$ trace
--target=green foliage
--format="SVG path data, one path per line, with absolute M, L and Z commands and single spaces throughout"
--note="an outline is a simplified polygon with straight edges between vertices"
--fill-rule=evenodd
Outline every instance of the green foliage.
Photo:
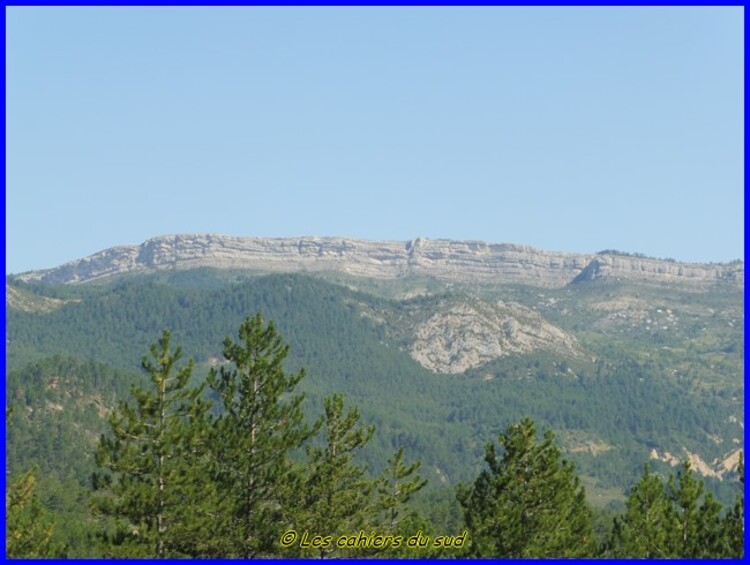
M 304 376 L 304 371 L 288 375 L 281 364 L 289 352 L 272 321 L 266 325 L 259 314 L 245 320 L 240 327 L 238 344 L 227 337 L 224 343 L 224 357 L 232 365 L 222 365 L 218 371 L 212 369 L 208 378 L 208 387 L 217 395 L 221 413 L 213 422 L 210 445 L 212 472 L 216 479 L 219 508 L 216 529 L 213 533 L 222 545 L 214 550 L 224 557 L 253 557 L 272 554 L 285 525 L 282 520 L 284 504 L 292 494 L 291 490 L 296 476 L 290 458 L 291 453 L 302 445 L 315 431 L 305 424 L 301 407 L 303 395 L 291 396 L 295 388 Z
M 456 488 L 443 485 L 437 485 L 431 482 L 424 488 L 415 494 L 411 506 L 418 515 L 422 515 L 431 527 L 433 532 L 450 533 L 461 533 L 465 527 L 462 508 L 456 496 Z
M 670 506 L 665 486 L 659 477 L 651 473 L 647 465 L 642 478 L 632 489 L 626 504 L 626 512 L 621 520 L 615 520 L 611 545 L 615 548 L 610 552 L 616 555 L 639 557 L 669 557 L 669 545 L 668 534 L 673 526 Z
M 12 558 L 67 557 L 67 548 L 54 543 L 53 536 L 54 524 L 50 513 L 42 507 L 35 492 L 37 484 L 36 470 L 32 469 L 21 476 L 10 485 L 6 497 L 6 556 Z
M 477 557 L 590 557 L 594 550 L 592 514 L 586 503 L 583 489 L 573 471 L 573 466 L 560 458 L 560 450 L 554 444 L 554 436 L 550 430 L 545 433 L 541 442 L 537 441 L 535 426 L 531 420 L 526 419 L 512 426 L 498 439 L 504 451 L 502 457 L 498 457 L 494 443 L 487 444 L 486 461 L 490 469 L 482 471 L 471 488 L 462 487 L 459 491 L 459 500 L 464 508 L 466 524 L 471 534 L 469 555 Z
M 407 466 L 404 462 L 404 449 L 400 448 L 388 461 L 386 469 L 376 482 L 377 503 L 376 507 L 379 511 L 378 525 L 390 533 L 403 532 L 400 527 L 402 522 L 407 516 L 407 505 L 416 493 L 426 486 L 428 481 L 420 476 L 417 472 L 421 465 L 419 461 Z
M 90 478 L 95 468 L 95 446 L 100 435 L 107 430 L 106 414 L 119 398 L 123 399 L 132 383 L 141 382 L 141 375 L 116 369 L 101 363 L 60 356 L 40 360 L 9 373 L 6 379 L 6 397 L 11 408 L 7 417 L 6 444 L 7 469 L 10 477 L 22 475 L 32 468 L 36 469 L 34 495 L 45 516 L 55 517 L 51 543 L 58 547 L 67 547 L 70 555 L 89 557 L 100 555 L 95 547 L 93 520 L 89 510 Z
M 370 503 L 372 483 L 367 480 L 365 470 L 354 462 L 355 455 L 374 435 L 374 427 L 359 426 L 360 412 L 354 407 L 344 413 L 344 399 L 342 395 L 335 395 L 325 399 L 325 417 L 326 443 L 323 448 L 307 446 L 307 470 L 300 489 L 302 504 L 295 523 L 296 530 L 331 536 L 335 539 L 340 535 L 353 533 L 369 526 L 371 508 Z M 326 547 L 302 549 L 301 555 L 316 555 L 322 557 L 342 554 L 334 543 Z
M 408 466 L 404 461 L 404 449 L 400 448 L 388 461 L 388 465 L 381 475 L 375 480 L 375 526 L 378 532 L 399 536 L 403 541 L 418 531 L 429 533 L 433 525 L 411 507 L 412 498 L 427 485 L 428 481 L 417 474 L 422 462 L 417 461 Z M 396 548 L 390 547 L 378 554 L 397 557 L 413 556 L 415 552 L 403 544 Z M 449 531 L 443 530 L 439 534 L 446 535 Z M 423 557 L 428 556 L 425 552 L 421 552 Z
M 728 548 L 727 552 L 731 556 L 740 558 L 744 557 L 744 459 L 740 457 L 738 469 L 740 487 L 740 491 L 737 496 L 734 504 L 727 514 L 723 522 L 723 531 Z
M 603 489 L 624 489 L 637 480 L 652 448 L 675 453 L 685 448 L 708 461 L 725 456 L 744 432 L 729 420 L 740 413 L 743 397 L 742 370 L 741 294 L 716 289 L 710 293 L 679 293 L 613 284 L 595 284 L 543 291 L 554 305 L 539 298 L 540 290 L 527 287 L 499 288 L 492 295 L 538 309 L 549 321 L 572 333 L 595 358 L 562 359 L 544 351 L 502 358 L 460 376 L 431 374 L 408 355 L 408 344 L 398 338 L 413 328 L 411 311 L 417 309 L 426 317 L 439 310 L 443 296 L 427 296 L 406 301 L 382 299 L 300 275 L 273 275 L 220 283 L 218 274 L 206 271 L 164 272 L 157 277 L 134 278 L 106 286 L 68 288 L 26 284 L 22 290 L 76 299 L 47 314 L 8 310 L 8 354 L 11 368 L 20 368 L 28 359 L 57 352 L 99 359 L 117 367 L 130 368 L 164 324 L 173 329 L 174 338 L 193 354 L 200 372 L 221 359 L 221 338 L 237 329 L 249 312 L 263 311 L 294 346 L 285 362 L 290 371 L 305 366 L 309 375 L 298 387 L 307 396 L 303 407 L 307 413 L 322 412 L 324 398 L 340 392 L 360 407 L 364 419 L 380 430 L 360 453 L 360 461 L 376 474 L 382 471 L 389 456 L 400 447 L 424 462 L 424 476 L 452 484 L 473 479 L 481 468 L 484 441 L 527 414 L 539 424 L 558 431 L 566 448 L 564 432 L 581 430 L 611 448 L 594 456 L 584 451 L 568 455 L 581 473 L 595 477 Z M 672 308 L 680 321 L 668 331 L 626 326 L 609 328 L 609 312 L 596 309 L 595 304 L 638 294 L 640 301 L 654 305 L 647 315 L 658 318 L 657 308 Z M 8 449 L 25 453 L 33 449 L 51 451 L 55 435 L 49 433 L 37 443 L 11 441 Z M 725 504 L 732 502 L 733 492 L 718 481 L 707 481 L 705 486 Z M 19 386 L 37 399 L 53 391 Z M 70 429 L 59 441 L 86 443 Z M 75 458 L 78 477 L 91 462 L 85 458 Z M 410 290 L 409 281 L 397 281 L 402 293 Z M 43 469 L 47 462 L 41 454 L 35 460 Z M 108 394 L 102 408 L 113 406 Z M 722 439 L 719 444 L 707 438 L 708 434 Z M 572 373 L 562 372 L 563 362 Z M 656 331 L 662 341 L 655 346 Z
M 199 417 L 207 406 L 199 402 L 201 388 L 190 389 L 188 385 L 193 369 L 193 360 L 179 369 L 175 368 L 181 357 L 180 347 L 171 352 L 171 333 L 165 330 L 157 343 L 151 346 L 151 359 L 144 358 L 141 365 L 150 378 L 151 386 L 147 391 L 133 386 L 131 393 L 135 399 L 135 406 L 122 402 L 109 418 L 110 435 L 102 435 L 97 453 L 97 464 L 109 472 L 94 476 L 95 487 L 105 493 L 97 498 L 97 508 L 104 514 L 126 519 L 130 532 L 122 542 L 146 547 L 146 554 L 162 557 L 180 555 L 179 548 L 186 526 L 183 510 L 193 500 L 188 481 L 193 443 L 191 436 L 195 432 L 190 420 Z
M 35 466 L 39 468 L 41 476 L 54 475 L 72 486 L 87 486 L 94 464 L 92 445 L 106 428 L 105 414 L 118 398 L 123 398 L 132 384 L 140 381 L 140 376 L 130 372 L 115 369 L 102 363 L 82 360 L 66 356 L 55 356 L 29 364 L 21 369 L 9 372 L 6 379 L 6 392 L 8 403 L 13 409 L 8 419 L 6 451 L 9 471 L 15 475 Z
M 652 474 L 647 465 L 641 479 L 633 488 L 627 501 L 625 515 L 615 520 L 611 537 L 605 550 L 606 554 L 617 557 L 672 558 L 735 557 L 739 556 L 732 537 L 732 512 L 721 519 L 721 505 L 713 499 L 712 494 L 705 494 L 703 482 L 697 479 L 691 470 L 689 463 L 684 462 L 676 475 L 670 475 L 666 485 L 658 475 Z
M 675 511 L 677 526 L 670 531 L 674 539 L 673 544 L 676 553 L 681 557 L 700 558 L 721 555 L 724 548 L 720 519 L 721 505 L 714 500 L 711 494 L 704 495 L 704 485 L 691 471 L 689 463 L 685 462 L 675 476 L 670 476 L 667 489 L 669 498 Z
M 406 301 L 377 298 L 305 277 L 279 275 L 227 282 L 214 272 L 165 272 L 156 277 L 94 287 L 59 287 L 18 284 L 30 304 L 48 304 L 34 296 L 68 301 L 46 310 L 22 311 L 8 307 L 6 398 L 15 406 L 7 436 L 8 467 L 13 477 L 38 464 L 36 498 L 43 513 L 56 517 L 51 542 L 81 556 L 101 555 L 88 532 L 107 528 L 106 555 L 155 556 L 154 545 L 134 538 L 145 529 L 126 516 L 89 517 L 86 509 L 89 478 L 94 464 L 91 446 L 106 426 L 103 416 L 117 406 L 131 384 L 144 382 L 128 370 L 165 323 L 197 361 L 197 374 L 213 366 L 214 387 L 188 402 L 179 418 L 185 437 L 177 443 L 183 464 L 177 484 L 191 506 L 173 505 L 165 554 L 193 556 L 276 555 L 280 530 L 307 520 L 297 502 L 313 467 L 300 468 L 307 441 L 290 441 L 279 460 L 254 475 L 270 489 L 268 497 L 259 488 L 257 510 L 272 526 L 259 525 L 256 541 L 244 543 L 236 526 L 242 522 L 238 491 L 242 489 L 241 447 L 231 447 L 231 411 L 243 412 L 239 383 L 252 380 L 231 360 L 219 370 L 220 337 L 237 328 L 249 312 L 263 310 L 294 346 L 285 349 L 277 366 L 295 377 L 305 365 L 310 375 L 293 383 L 278 396 L 279 405 L 293 405 L 299 397 L 298 413 L 306 412 L 309 432 L 315 427 L 312 416 L 326 410 L 326 398 L 341 394 L 362 409 L 362 420 L 377 427 L 379 433 L 354 450 L 350 465 L 366 472 L 361 480 L 373 487 L 365 521 L 381 531 L 389 521 L 387 495 L 420 479 L 396 478 L 393 451 L 420 459 L 430 483 L 397 511 L 396 530 L 405 532 L 462 533 L 464 526 L 456 498 L 445 499 L 453 484 L 478 476 L 485 440 L 528 414 L 542 427 L 555 429 L 567 454 L 591 486 L 615 499 L 637 480 L 651 449 L 676 453 L 684 448 L 710 461 L 733 451 L 744 432 L 735 422 L 745 396 L 740 377 L 744 354 L 738 294 L 717 288 L 715 292 L 682 294 L 641 287 L 592 283 L 561 289 L 501 288 L 495 298 L 526 304 L 566 331 L 573 331 L 588 356 L 564 359 L 546 352 L 502 358 L 460 376 L 432 374 L 410 359 L 404 338 L 415 310 L 427 320 L 445 297 L 428 296 Z M 668 503 L 671 528 L 682 535 L 678 553 L 736 555 L 742 554 L 744 503 L 742 496 L 724 513 L 707 494 L 728 505 L 735 495 L 733 480 L 707 479 L 698 486 L 684 472 L 662 486 Z M 660 319 L 670 307 L 680 320 L 668 330 L 621 324 L 596 305 L 633 296 L 648 317 Z M 220 391 L 222 370 L 236 373 L 234 401 L 225 402 L 230 387 Z M 283 419 L 270 412 L 268 434 L 274 435 Z M 117 498 L 104 481 L 102 499 L 112 505 Z M 659 505 L 658 487 L 644 484 L 642 498 L 652 486 L 653 504 Z M 413 290 L 409 281 L 398 281 L 398 294 Z M 392 288 L 378 282 L 381 295 L 395 296 Z M 443 286 L 421 280 L 426 289 L 445 291 Z M 607 547 L 611 554 L 635 534 Z M 324 452 L 323 443 L 312 440 L 311 448 Z M 601 516 L 596 532 L 607 530 Z M 664 541 L 677 549 L 678 539 Z M 238 348 L 248 349 L 241 336 Z M 587 444 L 602 450 L 587 452 Z M 654 471 L 668 468 L 657 462 Z

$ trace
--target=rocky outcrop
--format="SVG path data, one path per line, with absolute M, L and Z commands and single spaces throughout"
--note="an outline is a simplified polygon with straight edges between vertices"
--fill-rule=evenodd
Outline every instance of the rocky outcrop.
M 692 470 L 705 477 L 712 477 L 722 480 L 726 475 L 737 471 L 743 452 L 741 448 L 736 449 L 726 454 L 720 458 L 715 458 L 710 464 L 705 461 L 697 454 L 689 451 L 683 447 L 683 454 L 681 458 L 668 452 L 659 453 L 655 448 L 650 451 L 650 459 L 655 460 L 662 461 L 667 463 L 674 467 L 681 464 L 683 460 L 688 461 Z
M 69 302 L 73 302 L 76 300 L 65 300 L 37 295 L 33 293 L 20 289 L 6 283 L 6 305 L 10 308 L 27 312 L 37 312 L 42 313 L 51 312 L 59 308 Z
M 618 278 L 668 283 L 693 283 L 698 284 L 727 283 L 739 286 L 744 285 L 744 264 L 740 263 L 722 264 L 688 264 L 665 260 L 624 255 L 611 255 L 603 254 L 595 256 L 574 280 L 574 282 L 581 282 L 589 280 Z
M 561 287 L 574 281 L 616 278 L 704 286 L 717 284 L 744 285 L 744 264 L 688 264 L 631 256 L 573 254 L 543 251 L 522 245 L 485 243 L 476 241 L 431 240 L 420 238 L 407 242 L 379 241 L 325 237 L 276 238 L 236 237 L 206 234 L 164 236 L 151 239 L 140 245 L 115 247 L 52 269 L 18 274 L 20 280 L 60 284 L 73 284 L 99 280 L 122 274 L 151 272 L 156 270 L 206 267 L 274 272 L 337 271 L 356 276 L 389 279 L 413 275 L 427 275 L 441 280 L 485 284 L 527 284 L 542 287 Z
M 438 311 L 422 322 L 416 324 L 413 340 L 409 348 L 411 356 L 424 367 L 437 373 L 460 374 L 471 368 L 477 367 L 497 358 L 528 353 L 538 350 L 545 350 L 565 356 L 576 356 L 581 350 L 573 336 L 547 322 L 536 312 L 518 304 L 499 301 L 495 303 L 484 302 L 441 304 Z

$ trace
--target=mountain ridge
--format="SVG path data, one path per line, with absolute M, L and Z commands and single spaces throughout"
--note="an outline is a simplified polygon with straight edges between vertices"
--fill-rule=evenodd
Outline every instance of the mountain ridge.
M 597 279 L 621 279 L 705 287 L 717 284 L 744 286 L 744 264 L 740 262 L 717 264 L 686 263 L 611 252 L 584 254 L 544 251 L 526 245 L 419 238 L 403 242 L 315 236 L 291 238 L 240 237 L 215 234 L 179 234 L 154 237 L 140 244 L 111 247 L 94 254 L 50 269 L 30 271 L 14 276 L 20 281 L 59 284 L 79 284 L 103 280 L 125 274 L 205 267 L 291 273 L 325 271 L 342 272 L 354 276 L 381 279 L 394 279 L 411 276 L 429 276 L 439 280 L 483 284 L 526 284 L 545 288 L 559 288 L 571 283 Z

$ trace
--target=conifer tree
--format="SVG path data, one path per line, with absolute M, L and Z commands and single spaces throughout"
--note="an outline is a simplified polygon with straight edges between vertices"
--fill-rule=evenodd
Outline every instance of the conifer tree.
M 663 481 L 656 475 L 651 473 L 650 468 L 646 464 L 642 478 L 633 486 L 626 502 L 626 510 L 621 519 L 615 519 L 612 535 L 607 553 L 614 556 L 652 558 L 671 556 L 670 533 L 676 526 L 675 519 Z
M 744 461 L 741 453 L 738 465 L 739 480 L 741 487 L 740 492 L 737 496 L 734 504 L 725 517 L 722 523 L 722 527 L 724 534 L 724 540 L 726 544 L 726 555 L 730 557 L 742 558 L 744 555 Z
M 296 472 L 288 456 L 316 431 L 305 424 L 301 407 L 304 396 L 292 394 L 304 375 L 304 370 L 294 374 L 286 374 L 283 363 L 289 351 L 271 321 L 266 325 L 261 315 L 245 319 L 240 328 L 238 344 L 227 337 L 224 343 L 224 356 L 229 364 L 210 371 L 207 384 L 218 397 L 222 414 L 213 421 L 211 446 L 212 472 L 217 482 L 216 520 L 214 524 L 215 545 L 207 550 L 217 556 L 247 558 L 272 554 L 278 550 L 277 543 L 285 527 L 284 519 Z
M 399 557 L 418 555 L 422 557 L 440 556 L 438 552 L 433 555 L 430 549 L 420 548 L 416 551 L 406 546 L 406 540 L 417 532 L 429 533 L 430 523 L 416 511 L 409 507 L 409 503 L 415 494 L 425 487 L 428 481 L 420 476 L 418 472 L 421 465 L 420 461 L 407 465 L 404 461 L 404 449 L 400 447 L 389 460 L 387 466 L 381 475 L 375 480 L 375 510 L 376 518 L 375 527 L 378 532 L 401 537 L 401 543 L 396 547 L 390 545 L 379 551 L 375 552 L 378 556 Z
M 669 532 L 673 556 L 688 558 L 714 557 L 721 556 L 724 551 L 724 538 L 720 516 L 721 506 L 710 493 L 706 494 L 703 481 L 697 479 L 686 460 L 681 466 L 676 475 L 669 478 L 667 491 L 676 516 L 676 526 Z
M 482 471 L 471 488 L 459 487 L 458 499 L 463 508 L 470 539 L 468 555 L 482 557 L 580 557 L 592 555 L 594 548 L 592 512 L 586 504 L 584 492 L 571 464 L 560 458 L 560 451 L 554 444 L 554 436 L 550 430 L 545 433 L 541 442 L 537 441 L 535 426 L 528 418 L 509 428 L 499 439 L 504 454 L 499 457 L 493 443 L 488 444 L 485 457 L 490 469 Z
M 385 532 L 392 533 L 399 531 L 401 522 L 408 516 L 408 510 L 407 503 L 411 500 L 414 494 L 423 488 L 427 483 L 427 479 L 422 479 L 418 472 L 422 462 L 416 462 L 407 466 L 404 462 L 404 449 L 400 448 L 388 461 L 388 465 L 383 473 L 376 481 L 376 488 L 377 498 L 376 507 L 379 513 L 378 522 L 379 527 Z
M 360 412 L 354 407 L 344 413 L 344 395 L 337 394 L 325 399 L 325 415 L 326 443 L 324 447 L 308 447 L 308 473 L 303 483 L 302 494 L 304 500 L 302 518 L 296 525 L 300 530 L 332 536 L 334 542 L 339 535 L 354 533 L 370 525 L 372 483 L 365 478 L 365 470 L 354 462 L 354 457 L 358 450 L 365 446 L 374 433 L 374 427 L 359 426 Z M 311 548 L 307 551 L 301 551 L 302 555 L 328 556 L 341 553 L 333 543 L 329 547 Z M 348 554 L 358 553 L 354 551 L 344 551 Z
M 9 486 L 6 496 L 6 557 L 14 558 L 66 557 L 67 550 L 64 546 L 56 544 L 53 540 L 54 525 L 49 515 L 42 506 L 37 497 L 36 492 L 37 481 L 36 477 L 37 469 L 34 468 L 22 475 Z
M 210 554 L 210 548 L 216 544 L 213 530 L 217 517 L 218 506 L 217 485 L 211 474 L 212 469 L 209 446 L 212 439 L 210 424 L 210 416 L 211 402 L 202 398 L 204 384 L 191 393 L 190 402 L 185 406 L 183 434 L 179 438 L 179 451 L 175 452 L 179 459 L 175 462 L 179 472 L 175 478 L 175 492 L 179 492 L 183 502 L 173 505 L 173 518 L 170 536 L 170 545 L 174 554 L 192 557 L 203 557 Z
M 720 517 L 722 508 L 710 493 L 706 495 L 703 482 L 696 478 L 688 462 L 684 462 L 676 474 L 669 477 L 666 483 L 646 466 L 642 478 L 632 489 L 626 503 L 626 513 L 615 521 L 607 555 L 619 557 L 658 558 L 680 558 L 725 557 L 731 554 L 728 545 L 725 523 Z
M 122 402 L 109 418 L 110 434 L 101 437 L 97 453 L 97 464 L 108 472 L 94 475 L 94 487 L 104 492 L 96 500 L 96 506 L 102 513 L 126 520 L 120 530 L 118 544 L 125 547 L 109 549 L 115 554 L 162 557 L 184 554 L 179 549 L 189 516 L 188 508 L 195 502 L 186 483 L 191 471 L 187 457 L 193 432 L 190 419 L 206 405 L 198 403 L 202 388 L 188 388 L 194 365 L 192 360 L 180 368 L 176 367 L 181 358 L 181 348 L 171 349 L 171 333 L 165 329 L 157 343 L 150 346 L 151 358 L 143 357 L 142 368 L 149 375 L 152 387 L 146 391 L 133 386 L 131 392 L 136 404 Z

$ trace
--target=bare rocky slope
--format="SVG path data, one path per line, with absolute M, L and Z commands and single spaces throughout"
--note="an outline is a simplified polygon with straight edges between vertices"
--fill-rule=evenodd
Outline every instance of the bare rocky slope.
M 156 237 L 138 245 L 118 246 L 51 269 L 27 272 L 17 276 L 20 280 L 59 284 L 74 284 L 100 280 L 123 274 L 148 273 L 156 270 L 207 267 L 223 269 L 243 269 L 270 272 L 297 272 L 334 271 L 356 276 L 384 279 L 391 279 L 414 275 L 430 276 L 440 280 L 486 284 L 524 284 L 550 288 L 561 287 L 573 281 L 610 278 L 707 287 L 718 283 L 740 287 L 744 285 L 744 267 L 742 263 L 720 264 L 690 264 L 635 256 L 605 253 L 588 255 L 543 251 L 524 245 L 487 243 L 476 241 L 431 240 L 419 238 L 407 242 L 379 241 L 326 237 L 279 238 L 235 237 L 211 234 L 188 234 Z
M 497 358 L 513 355 L 520 355 L 537 350 L 548 350 L 567 356 L 578 354 L 579 347 L 573 336 L 550 324 L 534 311 L 517 304 L 500 302 L 496 305 L 484 304 L 480 307 L 464 303 L 443 307 L 429 318 L 416 326 L 414 339 L 410 347 L 410 355 L 424 367 L 439 373 L 460 374 L 471 368 L 477 367 Z

